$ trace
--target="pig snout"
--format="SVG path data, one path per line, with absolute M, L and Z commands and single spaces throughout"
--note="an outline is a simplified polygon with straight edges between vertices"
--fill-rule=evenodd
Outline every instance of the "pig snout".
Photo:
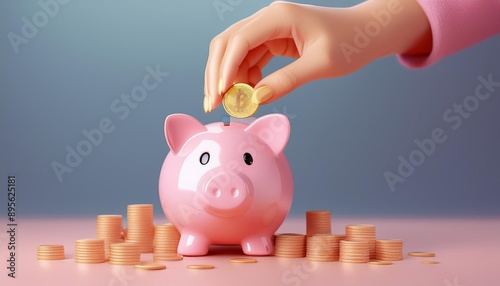
M 240 176 L 231 175 L 225 172 L 221 172 L 211 177 L 204 186 L 203 193 L 205 197 L 208 209 L 206 209 L 215 215 L 222 216 L 229 216 L 236 215 L 242 212 L 249 203 L 251 199 L 252 192 L 250 183 L 246 183 L 248 182 Z

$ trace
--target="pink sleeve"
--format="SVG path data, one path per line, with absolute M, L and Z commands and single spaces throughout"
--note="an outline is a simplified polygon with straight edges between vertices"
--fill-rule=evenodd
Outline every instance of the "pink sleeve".
M 440 59 L 490 37 L 500 33 L 500 0 L 417 0 L 423 9 L 429 21 L 431 27 L 433 40 L 433 47 L 430 54 L 419 56 L 398 55 L 400 62 L 407 67 L 412 68 L 419 68 L 428 66 L 433 64 L 440 60 Z

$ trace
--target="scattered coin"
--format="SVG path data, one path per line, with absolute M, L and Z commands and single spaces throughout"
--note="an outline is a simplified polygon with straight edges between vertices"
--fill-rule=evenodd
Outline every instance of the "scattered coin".
M 422 261 L 419 263 L 426 264 L 438 264 L 441 262 L 435 261 Z
M 392 265 L 393 263 L 394 262 L 386 261 L 371 261 L 367 262 L 368 264 L 375 265 Z
M 166 254 L 168 255 L 163 255 L 153 254 L 154 261 L 178 261 L 183 260 L 183 256 L 181 255 L 172 255 Z
M 161 270 L 166 269 L 166 266 L 164 264 L 153 262 L 142 262 L 142 263 L 134 265 L 135 268 L 145 270 Z
M 231 257 L 230 262 L 235 263 L 256 263 L 257 261 L 257 260 L 253 258 L 248 258 L 245 257 L 241 258 L 232 258 Z
M 224 95 L 222 99 L 222 103 L 224 108 L 229 115 L 236 118 L 244 118 L 252 116 L 256 112 L 258 108 L 258 104 L 253 102 L 252 103 L 253 89 L 250 85 L 243 83 L 236 83 L 227 90 Z
M 212 265 L 204 264 L 201 264 L 197 265 L 187 265 L 186 268 L 191 269 L 212 269 L 216 268 Z
M 435 257 L 435 253 L 433 252 L 410 252 L 409 251 L 408 256 L 417 257 Z

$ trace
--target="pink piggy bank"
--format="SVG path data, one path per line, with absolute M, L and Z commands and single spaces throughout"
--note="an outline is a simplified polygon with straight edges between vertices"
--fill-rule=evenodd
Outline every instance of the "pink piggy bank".
M 174 224 L 181 234 L 178 250 L 178 254 L 194 256 L 206 255 L 211 244 L 240 244 L 246 255 L 268 255 L 273 253 L 272 237 L 289 212 L 293 196 L 293 176 L 287 160 L 283 152 L 289 137 L 290 125 L 286 116 L 279 114 L 271 114 L 258 118 L 250 124 L 238 123 L 225 124 L 221 122 L 204 125 L 194 118 L 184 114 L 172 114 L 165 119 L 165 136 L 170 149 L 162 167 L 159 182 L 159 194 L 163 210 L 170 221 Z

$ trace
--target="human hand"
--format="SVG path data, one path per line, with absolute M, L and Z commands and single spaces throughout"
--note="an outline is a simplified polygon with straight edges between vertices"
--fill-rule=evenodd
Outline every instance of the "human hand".
M 296 88 L 308 82 L 322 78 L 338 77 L 355 71 L 377 58 L 391 54 L 411 52 L 416 46 L 419 53 L 421 36 L 430 29 L 425 15 L 415 0 L 395 0 L 400 7 L 392 7 L 393 16 L 389 14 L 389 23 L 380 29 L 378 34 L 372 38 L 366 47 L 358 48 L 356 53 L 349 53 L 343 43 L 352 45 L 359 30 L 365 27 L 369 21 L 373 21 L 373 14 L 390 8 L 391 0 L 372 0 L 350 8 L 331 8 L 283 2 L 274 2 L 249 17 L 234 24 L 212 40 L 205 72 L 205 91 L 204 106 L 205 112 L 210 112 L 220 105 L 223 93 L 235 82 L 245 82 L 255 87 L 254 100 L 260 104 L 274 101 Z M 298 58 L 294 62 L 262 78 L 262 70 L 274 56 L 284 56 Z

